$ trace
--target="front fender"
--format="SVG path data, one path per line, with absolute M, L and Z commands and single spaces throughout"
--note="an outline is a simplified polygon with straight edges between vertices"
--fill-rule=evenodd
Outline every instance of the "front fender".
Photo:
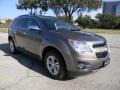
M 41 55 L 42 58 L 42 52 L 43 52 L 45 48 L 50 47 L 56 48 L 61 54 L 63 57 L 65 61 L 66 65 L 68 71 L 74 71 L 75 69 L 75 65 L 74 67 L 75 63 L 72 57 L 72 53 L 71 53 L 67 43 L 65 40 L 58 39 L 60 40 L 54 39 L 50 40 L 46 40 L 48 41 L 45 40 L 43 43 L 42 47 L 42 51 L 40 55 Z

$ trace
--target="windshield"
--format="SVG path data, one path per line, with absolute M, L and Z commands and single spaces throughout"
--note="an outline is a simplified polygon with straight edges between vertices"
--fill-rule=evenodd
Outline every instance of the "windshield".
M 74 26 L 64 21 L 54 18 L 41 18 L 42 21 L 47 29 L 50 30 L 63 31 L 77 31 L 78 29 Z

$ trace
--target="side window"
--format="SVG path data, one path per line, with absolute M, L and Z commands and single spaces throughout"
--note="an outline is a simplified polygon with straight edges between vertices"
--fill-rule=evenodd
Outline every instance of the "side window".
M 55 24 L 54 26 L 55 21 L 51 19 L 43 18 L 44 19 L 41 18 L 42 21 L 46 28 L 50 30 L 55 30 Z
M 18 19 L 17 23 L 16 21 L 15 27 L 22 28 L 27 28 L 27 18 L 20 18 L 22 19 Z
M 40 28 L 40 27 L 37 21 L 31 18 L 29 18 L 28 21 L 28 27 L 31 26 L 36 26 Z

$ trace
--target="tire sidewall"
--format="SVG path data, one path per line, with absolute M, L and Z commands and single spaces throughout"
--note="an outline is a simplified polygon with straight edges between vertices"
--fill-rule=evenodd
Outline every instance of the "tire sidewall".
M 11 54 L 12 53 L 16 53 L 16 48 L 13 40 L 11 38 L 9 41 L 9 46 Z M 12 52 L 10 45 L 10 43 L 13 43 L 14 50 Z
M 45 56 L 44 63 L 46 69 L 48 74 L 49 74 L 51 78 L 56 79 L 62 79 L 64 77 L 65 71 L 64 73 L 64 68 L 65 68 L 63 63 L 62 60 L 62 59 L 57 52 L 53 51 L 49 51 Z M 59 68 L 59 73 L 56 75 L 52 75 L 49 71 L 47 67 L 47 58 L 50 56 L 54 56 L 57 60 L 59 64 L 60 70 Z

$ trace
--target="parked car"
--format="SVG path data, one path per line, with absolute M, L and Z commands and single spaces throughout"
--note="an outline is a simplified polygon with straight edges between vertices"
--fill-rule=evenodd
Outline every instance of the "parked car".
M 78 76 L 82 73 L 90 72 L 97 69 L 101 68 L 109 64 L 110 60 L 110 55 L 106 39 L 101 36 L 89 33 L 82 31 L 74 26 L 71 25 L 66 22 L 61 20 L 54 17 L 41 16 L 29 15 L 23 15 L 14 19 L 9 28 L 8 37 L 9 44 L 11 53 L 16 53 L 17 51 L 21 51 L 25 53 L 29 54 L 35 57 L 43 62 L 45 66 L 47 71 L 52 78 L 57 79 L 62 79 L 66 76 L 68 76 L 68 75 L 77 77 Z

